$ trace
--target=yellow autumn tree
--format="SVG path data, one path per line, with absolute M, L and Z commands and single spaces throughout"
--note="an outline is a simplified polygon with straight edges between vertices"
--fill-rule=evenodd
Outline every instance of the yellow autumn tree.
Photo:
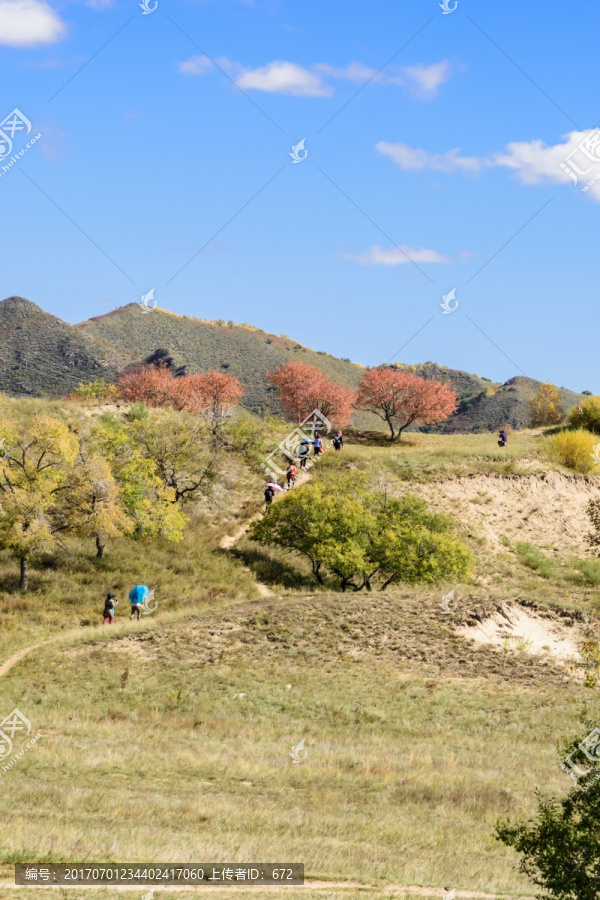
M 29 562 L 32 556 L 55 547 L 59 539 L 56 515 L 61 506 L 60 494 L 68 484 L 68 477 L 77 457 L 79 439 L 66 423 L 45 415 L 36 416 L 21 424 L 5 413 L 0 418 L 0 431 L 2 446 L 2 455 L 0 459 L 0 545 L 20 561 L 20 588 L 27 591 Z
M 558 388 L 552 384 L 548 383 L 541 386 L 530 402 L 531 416 L 531 427 L 550 426 L 558 424 L 565 418 L 562 408 L 562 404 L 560 394 Z

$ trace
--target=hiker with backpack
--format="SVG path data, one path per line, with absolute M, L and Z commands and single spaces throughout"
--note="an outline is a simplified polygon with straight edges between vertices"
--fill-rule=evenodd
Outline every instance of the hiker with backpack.
M 112 625 L 114 621 L 116 609 L 116 605 L 118 604 L 118 600 L 115 599 L 115 595 L 112 593 L 108 593 L 105 602 L 103 614 L 103 625 L 109 624 Z
M 275 492 L 272 486 L 268 484 L 264 492 L 264 495 L 266 507 L 265 512 L 268 511 L 272 503 Z
M 499 438 L 498 445 L 501 447 L 507 446 L 506 445 L 508 438 L 506 433 L 503 429 L 499 434 Z
M 308 458 L 309 452 L 309 442 L 307 439 L 303 439 L 300 444 L 298 451 L 298 455 L 300 460 L 300 469 L 306 469 L 306 463 Z
M 343 438 L 342 433 L 340 430 L 334 437 L 332 441 L 334 449 L 338 452 L 343 446 Z
M 287 483 L 287 487 L 289 491 L 291 484 L 292 488 L 295 484 L 295 481 L 297 472 L 295 464 L 291 462 L 286 471 Z
M 148 587 L 144 585 L 138 585 L 132 589 L 129 594 L 129 598 L 131 605 L 131 611 L 130 620 L 137 616 L 138 621 L 141 617 L 142 607 L 145 600 L 149 593 Z

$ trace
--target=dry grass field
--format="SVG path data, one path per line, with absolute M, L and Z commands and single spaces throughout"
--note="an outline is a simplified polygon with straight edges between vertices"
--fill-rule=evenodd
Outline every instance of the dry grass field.
M 20 861 L 191 862 L 231 859 L 304 862 L 309 886 L 244 892 L 257 900 L 290 892 L 303 898 L 405 896 L 443 896 L 444 889 L 519 897 L 535 894 L 532 883 L 517 872 L 517 856 L 493 838 L 496 820 L 533 814 L 536 786 L 546 795 L 564 796 L 571 784 L 559 767 L 562 739 L 580 734 L 583 708 L 592 719 L 600 714 L 598 694 L 551 652 L 532 653 L 526 642 L 495 646 L 470 640 L 459 630 L 471 622 L 477 626 L 509 601 L 563 622 L 579 642 L 581 614 L 600 607 L 594 560 L 554 537 L 557 521 L 543 514 L 538 531 L 519 541 L 519 529 L 493 544 L 484 525 L 493 521 L 493 504 L 468 503 L 476 513 L 458 516 L 462 535 L 478 559 L 470 584 L 343 594 L 315 585 L 301 562 L 258 547 L 242 536 L 231 549 L 220 549 L 223 535 L 233 533 L 259 509 L 260 488 L 250 475 L 232 512 L 224 509 L 202 514 L 177 550 L 154 541 L 150 552 L 125 539 L 114 543 L 104 560 L 94 561 L 91 546 L 72 544 L 69 557 L 32 575 L 32 594 L 24 599 L 13 591 L 14 565 L 0 559 L 0 664 L 23 647 L 36 647 L 0 677 L 2 716 L 18 707 L 41 740 L 0 777 L 4 815 L 0 822 L 1 896 L 10 895 L 11 865 Z M 541 433 L 513 434 L 502 458 L 492 435 L 456 436 L 410 435 L 396 447 L 357 442 L 324 459 L 312 477 L 327 479 L 329 470 L 341 467 L 368 472 L 374 483 L 389 483 L 395 491 L 430 492 L 430 502 L 443 505 L 444 492 L 431 486 L 474 475 L 479 479 L 565 477 L 582 504 L 597 483 L 562 473 L 545 460 Z M 112 629 L 98 625 L 106 585 L 116 584 L 120 592 L 140 579 L 157 586 L 158 612 L 132 623 L 122 608 Z M 455 586 L 457 607 L 449 616 L 441 608 L 442 595 Z M 106 890 L 69 889 L 64 896 L 107 897 Z M 295 764 L 290 751 L 303 740 L 306 758 Z M 48 890 L 21 888 L 18 896 L 42 898 Z M 131 890 L 110 889 L 110 897 L 132 897 Z M 256 579 L 269 587 L 269 596 L 260 595 Z

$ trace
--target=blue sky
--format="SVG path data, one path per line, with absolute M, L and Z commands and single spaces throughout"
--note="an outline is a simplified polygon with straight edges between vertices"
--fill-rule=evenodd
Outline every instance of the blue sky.
M 587 27 L 591 2 L 529 6 L 510 0 L 484 5 L 462 0 L 446 15 L 436 1 L 357 3 L 261 0 L 163 0 L 147 15 L 135 0 L 45 3 L 40 0 L 0 0 L 1 119 L 17 108 L 32 125 L 3 126 L 14 145 L 0 147 L 0 197 L 4 214 L 2 296 L 21 294 L 71 323 L 134 301 L 153 287 L 158 306 L 202 318 L 244 321 L 364 364 L 434 361 L 502 381 L 521 373 L 577 390 L 600 391 L 597 357 L 597 249 L 600 208 L 600 168 L 593 130 L 600 122 L 596 85 L 594 30 Z M 452 289 L 459 307 L 445 315 L 439 303 Z M 304 138 L 306 157 L 294 164 L 289 151 Z M 39 132 L 42 136 L 21 156 L 14 157 Z

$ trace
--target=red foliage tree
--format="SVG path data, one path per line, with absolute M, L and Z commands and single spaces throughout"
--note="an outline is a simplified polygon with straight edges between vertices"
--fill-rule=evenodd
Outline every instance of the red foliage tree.
M 143 403 L 153 407 L 168 406 L 172 405 L 171 400 L 173 389 L 174 376 L 167 366 L 156 366 L 150 365 L 121 376 L 118 380 L 118 386 L 122 397 L 125 401 Z
M 238 379 L 231 375 L 214 370 L 210 370 L 206 373 L 187 376 L 180 380 L 186 382 L 185 389 L 190 395 L 190 401 L 195 404 L 197 410 L 207 414 L 213 422 L 221 421 L 228 413 L 228 408 L 239 403 L 245 393 Z
M 239 403 L 244 392 L 237 378 L 214 370 L 203 374 L 176 377 L 169 368 L 164 366 L 147 366 L 135 372 L 123 375 L 118 382 L 122 398 L 130 402 L 143 402 L 150 406 L 157 407 L 169 406 L 179 410 L 208 415 L 213 422 L 220 421 L 225 417 L 228 407 Z
M 276 387 L 282 408 L 289 418 L 299 422 L 317 409 L 327 418 L 335 422 L 338 427 L 343 427 L 350 423 L 356 397 L 356 391 L 333 381 L 318 368 L 301 362 L 291 362 L 283 365 L 267 375 L 268 380 Z
M 399 440 L 405 428 L 414 423 L 425 424 L 433 424 L 446 418 L 457 408 L 457 395 L 448 383 L 423 378 L 412 373 L 392 368 L 377 368 L 364 371 L 360 380 L 356 407 L 375 413 L 388 424 L 391 434 L 390 441 Z

